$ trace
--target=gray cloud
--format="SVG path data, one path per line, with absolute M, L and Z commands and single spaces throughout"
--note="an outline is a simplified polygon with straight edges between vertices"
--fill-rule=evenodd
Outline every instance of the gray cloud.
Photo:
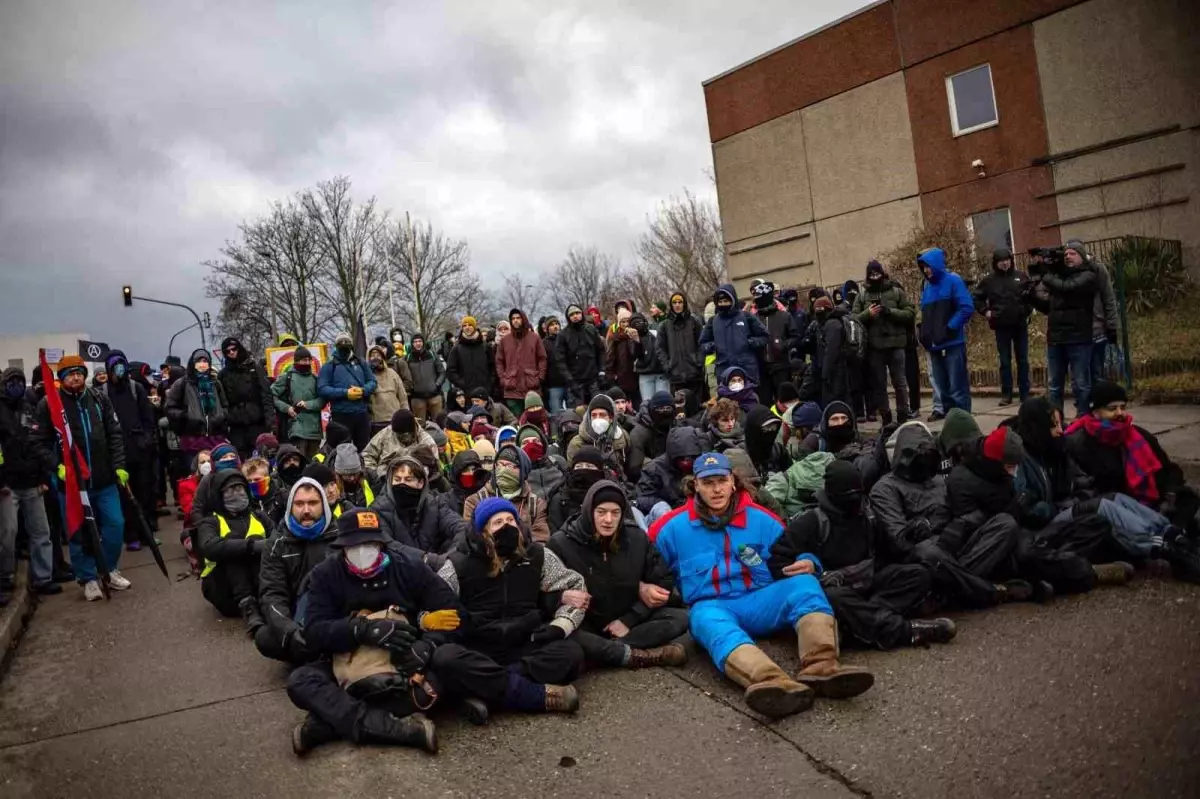
M 701 80 L 862 5 L 862 0 L 733 4 L 719 0 L 677 0 L 656 2 L 281 4 L 11 0 L 0 5 L 0 285 L 0 334 L 79 329 L 143 358 L 158 360 L 170 334 L 190 321 L 182 310 L 120 306 L 119 285 L 132 282 L 139 293 L 216 310 L 203 296 L 203 266 L 242 219 L 260 213 L 273 200 L 337 174 L 351 175 L 358 196 L 376 195 L 384 207 L 430 219 L 449 233 L 469 240 L 476 268 L 485 275 L 516 269 L 540 271 L 553 267 L 573 242 L 597 245 L 624 258 L 658 200 L 684 191 L 713 194 Z M 199 340 L 181 336 L 177 349 L 191 349 Z

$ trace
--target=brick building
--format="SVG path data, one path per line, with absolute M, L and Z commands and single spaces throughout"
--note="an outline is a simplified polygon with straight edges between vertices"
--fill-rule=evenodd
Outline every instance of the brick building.
M 850 277 L 861 278 L 867 260 L 896 245 L 923 220 L 946 214 L 961 218 L 984 248 L 1006 245 L 1020 251 L 1076 238 L 1087 240 L 1130 234 L 1182 239 L 1185 262 L 1195 269 L 1200 257 L 1200 6 L 1189 0 L 883 0 L 705 82 L 704 91 L 730 275 L 742 290 L 753 276 L 764 276 L 781 285 L 834 284 Z

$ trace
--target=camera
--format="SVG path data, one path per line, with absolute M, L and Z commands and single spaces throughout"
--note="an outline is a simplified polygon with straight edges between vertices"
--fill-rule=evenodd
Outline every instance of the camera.
M 1032 247 L 1028 252 L 1031 259 L 1040 258 L 1040 263 L 1030 260 L 1029 271 L 1031 275 L 1039 274 L 1049 270 L 1057 270 L 1065 266 L 1065 260 L 1064 247 Z

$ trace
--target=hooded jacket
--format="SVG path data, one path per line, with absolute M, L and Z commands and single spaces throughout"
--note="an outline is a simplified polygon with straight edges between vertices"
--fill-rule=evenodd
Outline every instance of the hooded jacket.
M 519 473 L 521 484 L 521 491 L 509 500 L 520 510 L 519 520 L 524 529 L 526 538 L 541 543 L 549 539 L 551 532 L 549 528 L 546 502 L 534 493 L 528 482 L 532 467 L 527 455 L 513 444 L 504 446 L 516 448 L 520 464 Z M 468 525 L 472 523 L 474 512 L 479 502 L 490 496 L 499 496 L 499 490 L 496 479 L 496 472 L 493 471 L 491 479 L 485 486 L 465 499 L 463 509 L 463 519 Z
M 215 437 L 223 436 L 227 430 L 227 412 L 228 404 L 223 387 L 215 372 L 210 368 L 207 377 L 211 379 L 211 388 L 214 393 L 215 405 L 211 412 L 206 412 L 201 401 L 201 384 L 203 377 L 196 371 L 195 364 L 199 357 L 211 358 L 207 350 L 197 349 L 189 358 L 185 379 L 179 380 L 173 384 L 167 395 L 166 406 L 167 417 L 173 430 L 180 436 Z
M 598 381 L 605 354 L 604 343 L 594 324 L 590 323 L 586 317 L 576 324 L 570 322 L 568 313 L 568 322 L 558 335 L 556 346 L 558 361 L 568 379 L 575 384 L 589 384 Z
M 208 505 L 208 513 L 197 525 L 195 537 L 202 558 L 220 565 L 227 562 L 248 561 L 255 556 L 255 549 L 263 547 L 270 532 L 270 521 L 261 518 L 257 519 L 264 532 L 263 536 L 250 536 L 252 521 L 256 516 L 249 508 L 241 514 L 233 514 L 224 505 L 223 490 L 235 482 L 241 484 L 249 496 L 248 482 L 239 470 L 231 469 L 213 473 Z M 229 526 L 229 534 L 223 537 L 220 533 L 220 521 L 218 516 L 223 517 Z
M 628 443 L 628 438 L 617 417 L 615 405 L 612 399 L 605 394 L 598 394 L 589 402 L 585 417 L 581 423 L 578 434 L 569 444 L 566 455 L 566 460 L 571 463 L 580 448 L 588 444 L 597 447 L 608 461 L 619 471 L 623 473 Z M 612 420 L 607 430 L 602 434 L 597 434 L 592 425 L 591 412 L 598 408 L 605 408 Z
M 981 314 L 992 313 L 990 323 L 993 328 L 1006 329 L 1019 328 L 1027 324 L 1031 308 L 1028 303 L 1026 290 L 1029 284 L 1028 276 L 1016 268 L 1015 264 L 1006 271 L 998 270 L 997 264 L 1005 260 L 1012 260 L 1012 253 L 1004 248 L 994 251 L 992 258 L 992 272 L 980 281 L 973 292 L 974 307 Z
M 318 377 L 318 389 L 320 397 L 331 403 L 331 411 L 335 414 L 367 414 L 369 397 L 375 391 L 377 384 L 371 368 L 354 354 L 343 355 L 335 349 L 329 360 L 321 367 Z M 363 396 L 357 400 L 348 399 L 347 392 L 352 387 L 357 387 L 363 390 Z
M 273 419 L 271 412 L 273 402 L 264 369 L 251 358 L 250 354 L 237 338 L 229 337 L 222 342 L 222 353 L 231 345 L 236 345 L 238 349 L 237 359 L 227 359 L 218 376 L 228 404 L 227 421 L 231 428 L 244 428 L 265 429 Z
M 155 411 L 144 388 L 133 378 L 132 367 L 121 350 L 111 350 L 106 359 L 106 371 L 108 375 L 108 382 L 98 388 L 109 400 L 120 424 L 125 444 L 127 462 L 133 465 L 147 464 L 152 460 L 157 441 L 157 421 Z M 116 376 L 116 368 L 119 363 L 124 363 L 126 368 L 125 374 L 121 379 Z
M 877 481 L 886 463 L 886 455 L 882 449 L 886 442 L 868 437 L 859 432 L 855 415 L 845 402 L 835 401 L 825 407 L 819 427 L 805 438 L 801 448 L 806 453 L 830 451 L 840 460 L 847 460 L 853 463 L 862 475 L 864 487 L 868 489 Z M 829 419 L 836 413 L 847 414 L 853 433 L 849 441 L 836 450 L 829 439 Z
M 540 441 L 545 454 L 538 462 L 531 462 L 531 469 L 528 481 L 533 492 L 548 504 L 550 497 L 566 478 L 566 461 L 552 449 L 549 438 L 539 426 L 531 424 L 522 424 L 517 431 L 517 442 L 526 439 L 533 433 Z
M 474 488 L 469 490 L 463 488 L 459 481 L 463 474 L 470 470 L 478 470 L 483 468 L 482 460 L 477 452 L 473 448 L 456 454 L 451 464 L 449 477 L 452 490 L 446 495 L 445 500 L 456 513 L 462 515 L 466 499 L 482 487 L 482 483 Z
M 660 349 L 657 343 L 658 329 L 650 325 L 646 317 L 640 313 L 634 313 L 630 321 L 630 327 L 637 331 L 639 338 L 634 347 L 634 372 L 639 375 L 658 375 L 666 372 Z
M 657 424 L 649 406 L 649 398 L 645 398 L 635 418 L 635 427 L 630 436 L 630 444 L 626 466 L 626 475 L 631 482 L 637 482 L 643 467 L 646 463 L 664 453 L 668 436 L 674 425 L 674 407 L 665 425 Z
M 496 348 L 496 371 L 505 399 L 516 399 L 523 400 L 528 392 L 539 390 L 547 370 L 547 358 L 545 349 L 523 310 L 512 308 L 509 313 L 509 318 L 515 315 L 520 317 L 523 323 L 520 333 L 515 331 L 501 339 Z
M 1088 476 L 1094 479 L 1092 490 L 1098 495 L 1114 493 L 1130 494 L 1126 473 L 1124 447 L 1104 444 L 1081 427 L 1064 437 L 1065 450 L 1073 462 Z M 1160 498 L 1170 493 L 1177 493 L 1185 487 L 1186 477 L 1181 468 L 1170 459 L 1155 435 L 1143 427 L 1134 425 L 1162 467 L 1153 477 Z
M 917 260 L 919 265 L 928 266 L 933 276 L 926 280 L 921 297 L 921 320 L 919 328 L 919 341 L 926 350 L 934 352 L 965 344 L 966 326 L 974 312 L 974 305 L 964 282 L 960 276 L 947 270 L 944 251 L 939 248 L 931 248 L 920 255 Z
M 948 508 L 953 520 L 940 538 L 941 545 L 954 555 L 972 532 L 990 519 L 1000 514 L 1020 515 L 1012 478 L 1005 470 L 1003 464 L 985 457 L 983 453 L 984 438 L 979 438 L 962 461 L 955 465 L 946 479 Z
M 323 488 L 314 479 L 302 477 L 289 489 L 284 519 L 278 523 L 261 558 L 259 580 L 260 606 L 265 619 L 281 640 L 290 636 L 301 627 L 294 619 L 298 600 L 307 588 L 307 579 L 313 568 L 324 560 L 330 554 L 330 544 L 336 539 L 337 529 L 332 520 L 332 513 Z M 313 539 L 299 538 L 292 533 L 287 523 L 296 491 L 302 486 L 315 488 L 321 500 L 324 519 L 324 530 Z
M 271 385 L 271 393 L 275 399 L 275 408 L 286 424 L 286 434 L 288 438 L 319 441 L 322 437 L 321 414 L 327 402 L 319 396 L 317 373 L 302 374 L 294 368 L 290 368 Z M 305 402 L 305 409 L 297 408 L 297 414 L 294 419 L 289 417 L 288 410 L 300 403 Z
M 903 348 L 906 344 L 908 327 L 915 319 L 916 311 L 901 287 L 885 275 L 877 284 L 865 279 L 863 289 L 855 300 L 852 311 L 866 329 L 869 348 L 886 349 Z M 873 316 L 870 312 L 871 304 L 878 304 L 883 308 L 882 312 Z
M 430 350 L 428 341 L 420 334 L 414 334 L 413 341 L 420 337 L 422 344 L 422 348 L 418 353 L 411 340 L 405 358 L 410 370 L 412 382 L 412 397 L 418 399 L 429 399 L 440 395 L 440 385 L 444 376 L 444 367 L 436 355 Z
M 699 341 L 704 325 L 690 310 L 686 297 L 679 293 L 683 298 L 683 310 L 679 313 L 670 310 L 665 320 L 659 325 L 656 343 L 659 350 L 661 363 L 672 386 L 689 385 L 697 385 L 703 380 L 704 372 L 703 358 L 700 353 Z
M 688 458 L 694 461 L 707 449 L 708 441 L 703 431 L 691 426 L 675 427 L 668 434 L 664 453 L 649 461 L 643 468 L 638 479 L 636 491 L 636 504 L 643 513 L 649 513 L 657 502 L 665 502 L 676 508 L 687 499 L 681 483 L 686 474 L 678 471 L 674 465 L 676 460 Z
M 395 411 L 409 408 L 408 394 L 400 375 L 387 364 L 386 349 L 378 344 L 368 349 L 368 368 L 372 354 L 377 354 L 383 361 L 383 368 L 377 372 L 372 368 L 376 381 L 376 390 L 370 395 L 368 404 L 372 423 L 389 423 Z
M 582 575 L 592 599 L 582 628 L 598 634 L 613 621 L 620 621 L 630 628 L 647 620 L 654 611 L 639 600 L 639 583 L 654 584 L 669 591 L 674 588 L 675 578 L 667 568 L 658 551 L 625 507 L 621 525 L 616 534 L 616 551 L 610 551 L 595 534 L 593 516 L 596 495 L 601 487 L 621 489 L 611 481 L 600 481 L 589 490 L 579 513 L 570 519 L 564 528 L 552 536 L 547 547 L 556 553 L 566 567 Z
M 369 478 L 374 479 L 383 479 L 388 468 L 399 458 L 412 455 L 417 449 L 424 448 L 431 453 L 434 460 L 438 459 L 438 449 L 434 440 L 420 424 L 416 425 L 414 433 L 402 436 L 394 432 L 389 424 L 374 435 L 362 453 L 363 464 Z
M 456 540 L 465 537 L 468 527 L 462 516 L 455 513 L 448 503 L 444 502 L 442 495 L 434 493 L 427 483 L 422 489 L 416 506 L 407 514 L 397 505 L 395 489 L 391 477 L 396 468 L 402 464 L 415 468 L 423 468 L 415 458 L 403 457 L 392 462 L 382 490 L 369 508 L 378 513 L 381 528 L 396 542 L 427 552 L 442 554 L 453 548 Z
M 0 466 L 0 486 L 16 489 L 28 489 L 48 484 L 56 463 L 47 450 L 37 445 L 35 439 L 38 431 L 37 410 L 34 404 L 28 401 L 28 393 L 18 398 L 12 398 L 3 393 L 3 386 L 14 377 L 24 378 L 22 371 L 15 367 L 8 367 L 0 377 L 0 453 L 3 457 L 3 462 Z
M 938 536 L 950 520 L 945 477 L 939 473 L 940 454 L 931 433 L 923 423 L 915 420 L 901 425 L 890 439 L 894 447 L 891 471 L 883 476 L 869 491 L 869 501 L 887 541 L 889 551 L 896 560 L 907 560 L 916 545 L 925 539 Z
M 797 326 L 792 315 L 773 300 L 768 307 L 755 309 L 754 313 L 767 331 L 767 343 L 763 353 L 763 359 L 772 371 L 790 371 L 790 352 L 799 346 L 802 332 Z
M 785 519 L 790 519 L 798 514 L 808 510 L 816 504 L 816 492 L 823 486 L 825 470 L 829 463 L 835 460 L 835 456 L 827 452 L 815 452 L 794 463 L 784 472 L 777 472 L 770 475 L 764 489 L 779 505 Z
M 863 512 L 856 514 L 847 513 L 831 503 L 822 488 L 816 491 L 817 506 L 792 519 L 770 550 L 769 568 L 776 579 L 784 579 L 783 568 L 798 560 L 809 559 L 818 566 L 817 571 L 824 585 L 833 571 L 854 576 L 848 583 L 853 588 L 869 587 L 874 571 L 876 524 L 874 514 L 864 505 Z M 821 516 L 825 517 L 828 526 L 822 523 Z
M 710 322 L 705 325 L 698 344 L 702 355 L 716 354 L 716 369 L 718 374 L 733 366 L 741 367 L 750 379 L 756 383 L 760 381 L 759 358 L 768 345 L 768 332 L 758 318 L 741 310 L 735 288 L 727 282 L 719 287 L 716 294 L 728 296 L 733 302 L 730 310 L 717 313 Z
M 451 384 L 469 394 L 478 387 L 489 390 L 495 381 L 494 349 L 485 341 L 483 336 L 477 329 L 474 338 L 467 338 L 460 334 L 447 362 L 447 376 Z
M 628 328 L 624 330 L 615 327 L 607 338 L 605 363 L 607 377 L 628 394 L 637 395 L 640 383 L 635 367 L 641 342 L 635 343 L 629 335 Z M 653 348 L 653 342 L 647 343 Z
M 115 470 L 126 468 L 124 440 L 115 412 L 105 394 L 85 386 L 78 396 L 63 389 L 58 390 L 74 442 L 91 475 L 87 483 L 87 488 L 99 490 L 116 484 Z M 61 461 L 61 450 L 47 400 L 44 396 L 38 406 L 32 440 L 37 448 L 36 460 L 41 463 L 50 463 L 56 468 Z M 60 480 L 58 487 L 60 492 L 65 491 L 65 486 Z

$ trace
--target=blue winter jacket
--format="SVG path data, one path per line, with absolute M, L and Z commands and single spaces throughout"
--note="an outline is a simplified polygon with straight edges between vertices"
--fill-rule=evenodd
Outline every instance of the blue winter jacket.
M 727 294 L 733 301 L 731 310 L 717 313 L 704 327 L 699 342 L 701 354 L 705 356 L 715 354 L 717 375 L 732 366 L 741 367 L 749 378 L 757 384 L 760 376 L 758 353 L 766 348 L 769 338 L 767 330 L 756 316 L 740 310 L 739 300 L 732 284 L 722 284 L 715 294 Z
M 926 350 L 934 352 L 965 344 L 965 327 L 974 312 L 973 300 L 962 278 L 955 273 L 947 271 L 944 252 L 939 248 L 931 248 L 917 257 L 918 265 L 928 266 L 933 276 L 925 282 L 921 297 L 921 321 L 919 327 L 919 340 Z
M 321 368 L 318 377 L 318 393 L 321 398 L 331 402 L 331 412 L 344 414 L 368 412 L 368 397 L 376 390 L 377 384 L 371 369 L 353 354 L 347 359 L 335 352 Z M 359 400 L 347 400 L 347 390 L 352 386 L 357 386 L 363 389 L 363 397 Z

